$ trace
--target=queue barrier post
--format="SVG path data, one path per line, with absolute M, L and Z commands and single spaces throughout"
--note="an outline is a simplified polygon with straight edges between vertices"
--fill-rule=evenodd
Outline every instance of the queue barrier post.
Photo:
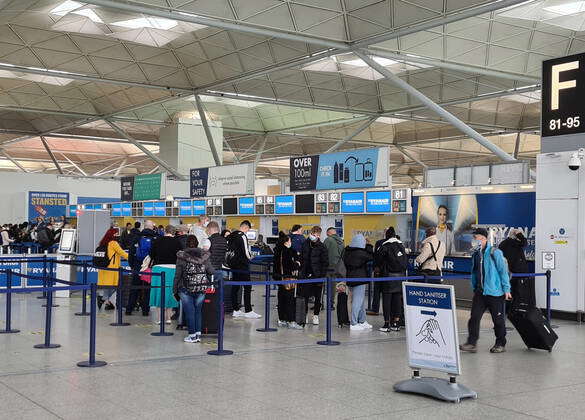
M 546 299 L 546 303 L 547 321 L 550 322 L 551 318 L 551 272 L 552 271 L 548 270 L 545 272 L 546 280 L 546 292 L 547 294 Z
M 90 288 L 90 326 L 89 349 L 89 356 L 87 361 L 82 361 L 77 363 L 77 366 L 82 367 L 99 367 L 107 365 L 107 362 L 103 361 L 99 361 L 95 360 L 96 346 L 96 331 L 97 309 L 97 283 L 91 283 Z
M 224 349 L 223 345 L 224 341 L 224 321 L 225 317 L 224 292 L 224 279 L 223 275 L 219 277 L 219 299 L 218 322 L 218 345 L 217 350 L 212 350 L 207 352 L 208 355 L 223 356 L 228 355 L 232 355 L 233 351 Z
M 333 302 L 332 281 L 332 277 L 328 276 L 326 280 L 326 340 L 317 342 L 318 345 L 335 346 L 340 344 L 340 341 L 332 341 L 332 318 Z
M 48 276 L 49 278 L 53 277 L 53 275 L 55 264 L 54 260 L 49 260 L 48 263 L 48 268 L 49 268 L 48 272 Z M 53 302 L 54 293 L 53 291 L 46 292 L 52 294 L 53 294 L 51 301 L 51 302 Z M 52 306 L 53 307 L 59 307 L 59 305 L 54 303 L 52 303 Z M 46 303 L 41 306 L 44 307 L 48 304 Z
M 110 326 L 114 326 L 119 327 L 132 325 L 127 322 L 123 322 L 122 299 L 122 287 L 123 271 L 122 267 L 118 267 L 118 284 L 116 290 L 116 322 L 110 324 Z
M 6 312 L 5 329 L 0 330 L 0 334 L 6 334 L 19 333 L 20 330 L 11 328 L 11 316 L 12 308 L 11 310 L 12 300 L 12 270 L 6 270 Z
M 165 304 L 166 294 L 166 290 L 165 272 L 161 270 L 160 277 L 161 281 L 160 282 L 161 293 L 160 294 L 160 328 L 159 332 L 152 332 L 151 335 L 154 336 L 171 336 L 175 333 L 165 332 L 165 311 L 166 307 Z
M 58 348 L 62 345 L 50 342 L 52 317 L 53 299 L 53 291 L 48 289 L 47 296 L 47 301 L 45 307 L 46 307 L 45 320 L 45 333 L 44 331 L 45 340 L 43 344 L 34 345 L 34 348 L 41 349 L 47 349 Z M 46 283 L 49 289 L 53 287 L 53 281 L 50 276 L 46 279 Z
M 46 289 L 47 285 L 45 280 L 47 276 L 47 256 L 43 255 L 42 259 L 43 265 L 43 288 Z M 37 299 L 46 299 L 47 295 L 46 290 L 43 290 L 42 294 L 41 296 L 37 296 Z
M 269 281 L 269 273 L 267 270 L 264 274 L 266 283 L 265 288 L 265 309 L 264 313 L 265 323 L 264 328 L 259 328 L 255 331 L 262 332 L 274 332 L 278 329 L 270 327 L 270 303 L 271 293 Z
M 90 314 L 87 310 L 87 290 L 83 288 L 82 295 L 82 307 L 81 312 L 78 312 L 74 314 L 77 316 L 89 316 Z M 88 271 L 87 262 L 83 260 L 82 267 L 82 283 L 85 287 L 88 283 Z

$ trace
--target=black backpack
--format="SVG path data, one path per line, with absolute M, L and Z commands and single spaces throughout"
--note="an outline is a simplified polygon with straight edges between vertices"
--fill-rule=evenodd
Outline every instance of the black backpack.
M 102 268 L 107 268 L 111 262 L 111 258 L 107 258 L 107 246 L 101 245 L 96 248 L 92 260 L 92 262 L 95 267 Z
M 239 231 L 233 231 L 227 238 L 227 250 L 225 256 L 225 263 L 227 267 L 234 268 L 238 268 L 240 265 L 242 257 L 240 254 L 241 252 L 241 239 L 240 237 L 243 233 Z
M 383 258 L 385 273 L 391 273 L 406 272 L 408 265 L 408 258 L 406 254 L 406 251 L 402 243 L 398 242 L 384 243 L 381 250 L 386 258 Z

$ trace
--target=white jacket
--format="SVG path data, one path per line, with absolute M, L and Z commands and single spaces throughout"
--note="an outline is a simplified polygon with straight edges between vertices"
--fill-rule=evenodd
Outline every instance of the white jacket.
M 2 242 L 2 246 L 6 246 L 11 244 L 11 243 L 15 241 L 12 239 L 10 239 L 8 231 L 4 230 L 2 230 L 1 233 Z
M 444 243 L 440 242 L 436 235 L 433 235 L 423 240 L 422 244 L 421 253 L 417 256 L 416 261 L 418 264 L 422 264 L 421 267 L 422 270 L 442 270 L 443 260 L 445 256 L 446 248 Z M 432 257 L 432 248 L 434 248 L 435 254 L 435 258 Z

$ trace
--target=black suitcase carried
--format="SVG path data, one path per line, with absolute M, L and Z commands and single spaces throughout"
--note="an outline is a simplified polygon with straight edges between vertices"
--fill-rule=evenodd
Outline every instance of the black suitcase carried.
M 521 304 L 513 307 L 508 316 L 509 319 L 520 335 L 526 345 L 530 349 L 532 348 L 546 350 L 551 352 L 554 345 L 558 338 L 556 334 L 545 317 L 538 308 L 524 304 Z
M 217 308 L 217 304 L 218 294 L 214 288 L 213 291 L 208 290 L 205 297 L 202 309 L 202 334 L 217 334 L 218 330 Z
M 122 300 L 121 300 L 123 308 L 127 308 L 131 289 L 132 285 L 132 275 L 130 275 L 124 274 L 126 275 L 122 275 L 122 297 L 121 295 Z M 132 311 L 136 308 L 131 308 Z
M 306 307 L 306 299 L 301 296 L 297 296 L 297 292 L 299 284 L 295 289 L 294 299 L 295 305 L 295 312 L 294 317 L 297 324 L 304 326 L 306 323 L 306 318 L 307 314 Z
M 337 305 L 336 309 L 337 313 L 338 325 L 340 328 L 344 326 L 350 324 L 348 308 L 348 296 L 346 292 L 338 292 L 337 297 Z

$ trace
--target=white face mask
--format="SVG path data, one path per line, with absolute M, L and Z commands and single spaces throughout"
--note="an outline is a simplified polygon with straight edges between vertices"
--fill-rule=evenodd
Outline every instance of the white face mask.
M 310 234 L 312 235 L 309 235 L 309 239 L 314 242 L 318 240 L 318 237 L 314 235 Z
M 290 243 L 286 243 L 283 245 L 287 248 L 291 248 L 292 244 Z
M 203 224 L 203 228 L 204 226 L 205 228 L 209 225 L 209 221 L 205 221 Z
M 471 242 L 472 249 L 477 249 L 481 248 L 482 244 L 483 243 L 479 240 L 475 239 L 474 238 Z

